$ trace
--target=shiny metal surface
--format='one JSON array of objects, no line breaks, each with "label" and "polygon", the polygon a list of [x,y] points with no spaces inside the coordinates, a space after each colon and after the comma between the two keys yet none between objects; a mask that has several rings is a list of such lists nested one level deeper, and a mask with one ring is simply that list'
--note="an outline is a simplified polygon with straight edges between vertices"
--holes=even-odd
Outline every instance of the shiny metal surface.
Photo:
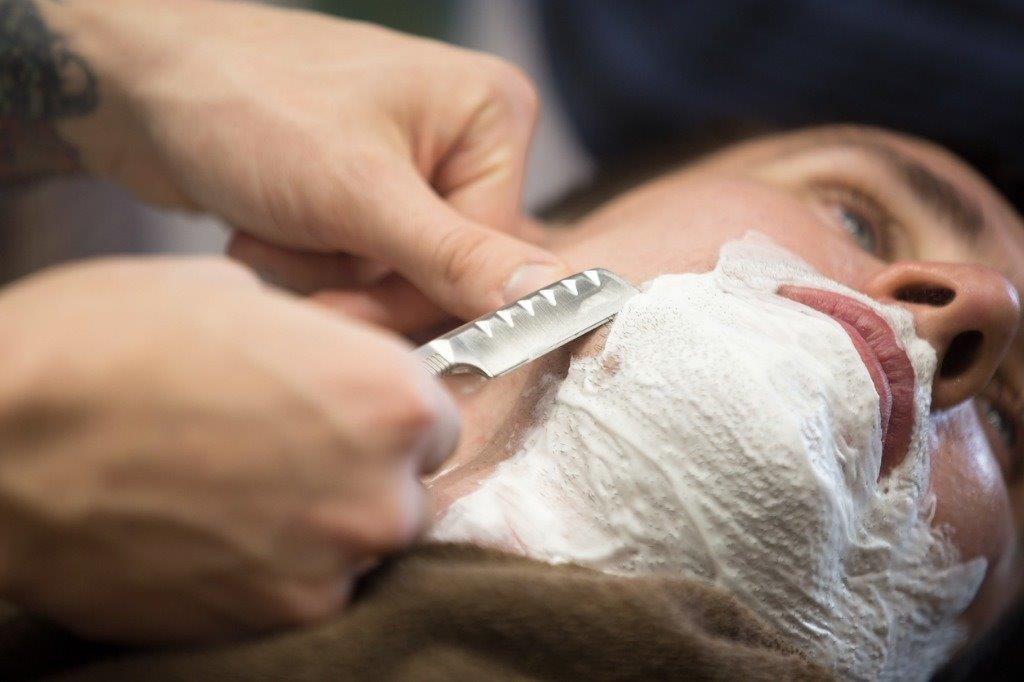
[{"label": "shiny metal surface", "polygon": [[427,370],[436,375],[467,372],[475,372],[489,378],[500,376],[569,342],[610,320],[628,299],[637,293],[636,288],[610,271],[603,269],[590,269],[553,283],[507,306],[468,323],[423,345],[416,351]]}]

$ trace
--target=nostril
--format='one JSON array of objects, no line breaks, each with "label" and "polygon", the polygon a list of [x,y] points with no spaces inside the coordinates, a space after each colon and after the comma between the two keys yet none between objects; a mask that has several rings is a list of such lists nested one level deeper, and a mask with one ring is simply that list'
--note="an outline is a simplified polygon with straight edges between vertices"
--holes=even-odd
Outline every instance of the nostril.
[{"label": "nostril", "polygon": [[952,289],[940,286],[915,284],[900,288],[895,295],[897,300],[907,303],[941,307],[949,304],[955,299],[956,295]]},{"label": "nostril", "polygon": [[939,371],[940,377],[948,379],[955,378],[967,371],[975,362],[979,354],[984,336],[980,331],[972,330],[959,333],[953,339],[948,348]]}]

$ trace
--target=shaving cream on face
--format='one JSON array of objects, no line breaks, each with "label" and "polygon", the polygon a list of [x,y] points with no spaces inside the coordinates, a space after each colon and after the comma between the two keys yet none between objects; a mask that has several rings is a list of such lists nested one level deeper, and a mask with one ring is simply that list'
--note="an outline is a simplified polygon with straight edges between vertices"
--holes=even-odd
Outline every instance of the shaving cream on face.
[{"label": "shaving cream on face", "polygon": [[[925,679],[945,661],[963,634],[954,619],[968,606],[986,572],[984,559],[962,563],[953,545],[929,524],[932,506],[928,483],[933,436],[928,417],[935,352],[915,335],[907,312],[881,305],[822,276],[756,234],[724,246],[713,273],[660,276],[620,311],[598,356],[575,359],[550,404],[515,455],[501,464],[474,492],[454,502],[432,531],[434,539],[489,545],[555,563],[572,562],[619,574],[665,572],[707,580],[730,592],[805,653],[845,677],[857,679]],[[848,334],[832,318],[773,293],[784,283],[836,291],[867,303],[890,323],[912,362],[917,380],[915,423],[909,454],[881,483],[877,480],[882,452],[878,394]]]}]

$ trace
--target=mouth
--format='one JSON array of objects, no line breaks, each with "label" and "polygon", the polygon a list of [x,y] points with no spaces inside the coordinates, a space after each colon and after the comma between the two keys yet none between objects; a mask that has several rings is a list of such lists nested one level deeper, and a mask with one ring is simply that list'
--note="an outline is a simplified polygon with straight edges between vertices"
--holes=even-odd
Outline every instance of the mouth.
[{"label": "mouth", "polygon": [[871,378],[878,395],[883,447],[880,478],[886,475],[903,461],[908,451],[913,424],[915,381],[913,367],[907,354],[898,344],[895,333],[886,321],[867,305],[850,297],[830,291],[798,286],[783,286],[778,289],[777,294],[828,315],[843,327],[849,336]]}]

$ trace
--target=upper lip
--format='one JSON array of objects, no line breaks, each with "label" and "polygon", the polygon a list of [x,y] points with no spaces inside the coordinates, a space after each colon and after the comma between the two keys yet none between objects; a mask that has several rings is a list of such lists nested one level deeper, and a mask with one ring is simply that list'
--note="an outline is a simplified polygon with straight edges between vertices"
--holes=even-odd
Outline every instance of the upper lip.
[{"label": "upper lip", "polygon": [[914,418],[915,381],[913,367],[906,352],[897,341],[896,334],[882,316],[865,304],[853,298],[835,292],[807,287],[785,285],[779,288],[777,294],[823,313],[837,321],[849,335],[871,377],[879,396],[879,400],[883,447],[880,477],[884,475],[904,460],[909,447]]}]

